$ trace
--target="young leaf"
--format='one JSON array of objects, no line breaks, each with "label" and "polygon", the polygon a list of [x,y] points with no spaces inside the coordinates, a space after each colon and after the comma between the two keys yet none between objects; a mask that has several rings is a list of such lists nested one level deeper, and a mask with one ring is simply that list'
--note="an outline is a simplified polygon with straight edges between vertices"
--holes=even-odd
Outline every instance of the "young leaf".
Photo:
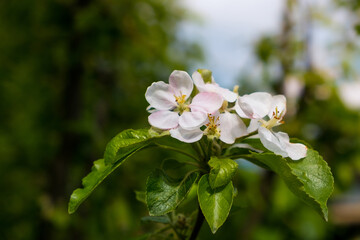
[{"label": "young leaf", "polygon": [[146,185],[146,200],[148,207],[150,215],[155,216],[163,215],[174,210],[184,199],[188,193],[198,177],[198,173],[194,172],[187,176],[181,181],[176,181],[170,178],[160,169],[155,169],[148,178]]},{"label": "young leaf", "polygon": [[307,156],[303,159],[295,161],[289,159],[285,159],[280,156],[268,152],[266,153],[252,153],[251,157],[256,159],[267,166],[281,177],[292,192],[298,197],[311,206],[327,221],[328,217],[328,211],[326,203],[332,192],[334,187],[334,180],[329,167],[316,150],[308,149]]},{"label": "young leaf", "polygon": [[225,186],[221,188],[212,189],[209,182],[209,175],[207,174],[202,176],[199,182],[198,189],[198,198],[201,209],[211,229],[212,233],[214,233],[220,228],[227,218],[231,209],[233,201],[233,195],[234,189],[231,181]]},{"label": "young leaf", "polygon": [[106,165],[104,161],[104,159],[99,159],[101,160],[94,161],[93,165],[92,170],[87,176],[83,178],[82,182],[83,188],[79,188],[74,191],[71,196],[70,199],[68,207],[68,211],[70,214],[74,213],[81,204],[99,184],[113,171],[122,164],[123,161],[120,161],[116,164],[110,165]]},{"label": "young leaf", "polygon": [[238,142],[242,144],[247,144],[251,146],[253,148],[257,150],[264,151],[268,151],[263,145],[260,140],[259,138],[248,138],[241,140],[241,142]]},{"label": "young leaf", "polygon": [[211,157],[210,161],[208,163],[211,168],[209,176],[209,181],[210,185],[213,189],[227,185],[231,180],[235,174],[238,167],[238,164],[233,160],[226,158],[220,159],[216,157]]},{"label": "young leaf", "polygon": [[147,129],[143,129],[137,130],[129,129],[123,131],[116,136],[107,144],[106,149],[104,154],[105,164],[112,164],[116,162],[125,156],[135,152],[150,145],[155,138],[163,137],[167,134],[158,134],[152,131],[152,132]]},{"label": "young leaf", "polygon": [[[118,167],[122,164],[123,161],[138,151],[148,146],[152,143],[166,143],[166,141],[169,137],[166,132],[159,134],[153,131],[145,129],[139,130],[125,130],[119,134],[108,143],[104,156],[106,158],[95,161],[91,172],[82,180],[83,188],[76,189],[71,195],[68,207],[68,211],[70,214],[75,212],[78,207],[105,178]],[[170,142],[175,146],[179,145],[179,142]]]}]

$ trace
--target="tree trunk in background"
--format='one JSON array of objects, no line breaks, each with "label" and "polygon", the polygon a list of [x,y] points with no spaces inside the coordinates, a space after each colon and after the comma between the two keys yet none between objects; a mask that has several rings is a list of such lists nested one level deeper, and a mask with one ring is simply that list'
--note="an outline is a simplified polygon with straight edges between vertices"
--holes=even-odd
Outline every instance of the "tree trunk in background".
[{"label": "tree trunk in background", "polygon": [[[48,178],[49,180],[47,189],[47,193],[54,208],[63,208],[67,206],[69,194],[67,191],[68,179],[68,171],[70,166],[76,155],[77,150],[80,149],[80,135],[73,130],[72,126],[80,119],[82,108],[82,80],[84,72],[83,62],[84,54],[81,45],[83,38],[74,28],[74,21],[76,13],[87,5],[89,1],[79,1],[72,6],[67,6],[68,14],[71,18],[67,23],[71,33],[68,42],[68,46],[66,54],[69,56],[69,63],[64,75],[63,84],[63,90],[58,109],[61,117],[60,121],[60,140],[58,152],[49,166],[48,172],[49,174]],[[60,230],[48,219],[42,219],[40,235],[40,239],[59,239],[59,236],[63,236],[67,239],[73,239],[74,236],[77,239],[81,239],[81,234],[62,229]]]}]

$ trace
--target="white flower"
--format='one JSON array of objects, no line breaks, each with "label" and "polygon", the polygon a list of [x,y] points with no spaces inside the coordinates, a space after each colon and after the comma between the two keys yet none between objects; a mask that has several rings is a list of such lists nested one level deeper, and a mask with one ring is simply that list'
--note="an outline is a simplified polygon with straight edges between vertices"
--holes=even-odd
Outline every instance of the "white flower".
[{"label": "white flower", "polygon": [[201,139],[203,135],[207,136],[211,139],[219,139],[224,142],[228,144],[233,144],[236,139],[247,134],[246,126],[240,118],[235,114],[228,112],[221,113],[217,112],[216,114],[208,114],[208,119],[202,124],[206,127],[203,132],[200,128],[190,130],[186,130],[180,127],[170,130],[171,135],[181,141],[186,142],[193,142],[197,141]]},{"label": "white flower", "polygon": [[201,92],[215,92],[221,95],[223,99],[223,103],[221,108],[219,112],[214,116],[210,116],[206,124],[207,127],[204,134],[211,138],[212,137],[218,138],[222,141],[228,144],[233,144],[236,139],[247,134],[245,125],[239,116],[230,112],[232,109],[228,109],[228,102],[235,102],[238,96],[238,94],[227,89],[221,87],[215,82],[213,77],[211,71],[204,69],[200,69],[193,73],[192,77],[197,88]]},{"label": "white flower", "polygon": [[[258,130],[258,135],[263,145],[268,149],[276,154],[280,155],[283,157],[288,157],[294,160],[298,160],[305,157],[307,152],[307,149],[305,145],[297,143],[290,143],[288,134],[281,132],[273,132],[271,128],[283,124],[282,120],[286,112],[286,98],[282,95],[271,96],[270,94],[262,92],[259,92],[239,97],[235,107],[239,115],[244,118],[248,118],[252,119],[247,130],[250,133]],[[262,119],[268,116],[268,120]]]},{"label": "white flower", "polygon": [[222,97],[215,93],[208,93],[206,92],[197,94],[190,103],[189,98],[193,89],[193,82],[189,75],[186,72],[174,70],[170,76],[168,85],[161,81],[153,83],[147,90],[145,94],[145,98],[149,103],[151,108],[154,108],[148,119],[150,124],[155,127],[164,130],[168,130],[173,129],[170,132],[172,136],[181,140],[180,138],[176,137],[178,132],[182,133],[182,135],[186,136],[184,142],[195,142],[197,138],[192,135],[193,132],[203,125],[207,119],[207,115],[214,113],[222,106]]},{"label": "white flower", "polygon": [[[220,94],[223,98],[225,100],[229,102],[235,102],[237,98],[237,94],[227,89],[220,87],[214,80],[214,79],[211,74],[211,71],[203,69],[198,69],[200,70],[193,72],[192,77],[194,81],[194,83],[199,91],[200,92],[214,92]],[[206,81],[204,81],[202,74],[206,76],[207,77]]]}]

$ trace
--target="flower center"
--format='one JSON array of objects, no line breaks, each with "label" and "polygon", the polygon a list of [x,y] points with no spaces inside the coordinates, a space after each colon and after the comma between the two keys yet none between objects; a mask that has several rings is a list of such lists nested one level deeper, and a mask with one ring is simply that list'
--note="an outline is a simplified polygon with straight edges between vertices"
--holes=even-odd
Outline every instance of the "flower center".
[{"label": "flower center", "polygon": [[184,104],[186,100],[186,95],[180,94],[182,95],[178,96],[174,95],[175,99],[178,104]]},{"label": "flower center", "polygon": [[219,117],[211,116],[213,115],[208,114],[208,117],[209,121],[206,125],[206,129],[204,131],[204,135],[207,135],[210,139],[219,138],[220,136],[221,131],[218,128],[219,124],[220,125],[219,121]]},{"label": "flower center", "polygon": [[272,117],[269,121],[262,120],[264,119],[259,120],[262,124],[261,126],[266,128],[270,130],[272,128],[276,126],[280,125],[284,123],[284,121],[282,121],[283,115],[284,115],[284,111],[279,112],[277,107],[276,107]]},{"label": "flower center", "polygon": [[181,114],[185,111],[190,111],[190,110],[187,104],[186,103],[186,95],[184,95],[181,93],[180,92],[180,96],[178,96],[174,95],[176,101],[178,105],[178,106],[175,111],[177,111]]}]

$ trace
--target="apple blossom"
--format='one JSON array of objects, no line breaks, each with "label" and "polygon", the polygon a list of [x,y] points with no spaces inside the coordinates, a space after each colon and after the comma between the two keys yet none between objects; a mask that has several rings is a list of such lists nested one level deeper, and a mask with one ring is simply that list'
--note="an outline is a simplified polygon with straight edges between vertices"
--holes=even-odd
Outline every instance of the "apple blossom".
[{"label": "apple blossom", "polygon": [[[242,117],[252,119],[249,124],[248,131],[250,133],[258,130],[258,135],[262,143],[266,148],[283,157],[288,157],[294,160],[298,160],[305,157],[307,152],[307,149],[305,145],[297,143],[290,143],[288,134],[281,132],[276,132],[272,131],[273,127],[283,124],[283,118],[286,112],[286,98],[282,95],[271,96],[269,93],[258,92],[238,98],[236,106],[237,113]],[[268,120],[263,119],[267,116]]]},{"label": "apple blossom", "polygon": [[224,142],[228,144],[233,144],[236,139],[247,134],[246,127],[242,120],[235,114],[229,112],[219,113],[219,112],[215,114],[208,114],[208,118],[204,124],[205,128],[203,131],[199,128],[188,130],[179,127],[175,129],[170,130],[171,136],[181,141],[186,142],[195,142],[201,139],[204,134],[210,139],[219,139]]},{"label": "apple blossom", "polygon": [[215,82],[211,71],[206,69],[199,69],[193,73],[192,76],[195,85],[200,92],[215,92],[221,95],[223,99],[223,103],[221,108],[216,116],[209,116],[209,119],[207,123],[207,127],[204,133],[210,137],[218,138],[222,141],[228,144],[234,143],[236,138],[238,138],[247,134],[246,130],[246,126],[237,114],[231,113],[232,108],[228,108],[228,102],[235,102],[238,96],[237,91],[232,92],[229,90],[221,87]]},{"label": "apple blossom", "polygon": [[[145,96],[150,105],[151,113],[148,118],[150,125],[162,130],[167,130],[174,129],[170,132],[173,137],[185,142],[190,142],[197,141],[196,138],[190,137],[194,131],[204,124],[207,119],[207,115],[214,113],[222,106],[222,97],[215,93],[198,93],[190,102],[190,96],[193,89],[193,82],[189,75],[185,72],[176,70],[171,73],[169,80],[169,85],[161,81],[153,83],[146,91]],[[186,136],[184,139],[177,136]]]}]

